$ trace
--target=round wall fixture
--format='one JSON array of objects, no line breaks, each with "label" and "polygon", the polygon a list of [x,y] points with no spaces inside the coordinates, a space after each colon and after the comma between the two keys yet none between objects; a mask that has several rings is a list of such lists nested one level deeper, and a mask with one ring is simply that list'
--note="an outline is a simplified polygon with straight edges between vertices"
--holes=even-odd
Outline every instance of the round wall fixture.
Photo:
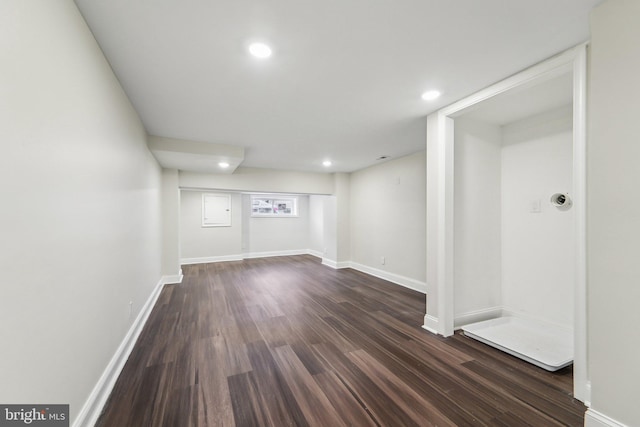
[{"label": "round wall fixture", "polygon": [[556,193],[551,196],[550,200],[551,204],[560,210],[566,210],[570,209],[572,205],[572,201],[568,194],[564,193]]}]

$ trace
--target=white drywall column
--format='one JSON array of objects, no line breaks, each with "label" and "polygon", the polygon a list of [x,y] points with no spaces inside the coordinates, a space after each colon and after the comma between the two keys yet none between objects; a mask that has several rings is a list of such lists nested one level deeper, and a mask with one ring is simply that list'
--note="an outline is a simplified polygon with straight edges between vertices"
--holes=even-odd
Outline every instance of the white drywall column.
[{"label": "white drywall column", "polygon": [[591,15],[590,88],[589,110],[588,169],[587,229],[588,241],[588,362],[592,388],[591,406],[585,417],[587,426],[621,425],[640,426],[640,412],[637,401],[640,373],[640,344],[636,329],[640,321],[638,306],[640,299],[640,264],[638,260],[638,247],[640,240],[640,200],[638,194],[640,146],[638,142],[640,102],[640,25],[640,3],[636,0],[611,0],[595,8]]},{"label": "white drywall column", "polygon": [[181,281],[180,252],[180,195],[178,170],[174,169],[163,169],[162,174],[162,225],[163,229],[162,266],[162,273],[165,278],[165,283],[176,283]]},{"label": "white drywall column", "polygon": [[336,196],[322,196],[323,208],[322,212],[323,216],[323,244],[324,248],[323,253],[323,263],[334,268],[338,268],[337,261],[337,207]]},{"label": "white drywall column", "polygon": [[334,176],[334,194],[336,198],[336,237],[337,249],[336,260],[339,268],[342,263],[346,263],[350,261],[351,254],[350,233],[350,175],[346,173],[336,173]]},{"label": "white drywall column", "polygon": [[432,332],[447,336],[453,334],[453,179],[453,120],[439,113],[435,113],[427,117],[427,220],[427,255],[426,260],[427,274],[427,307],[423,327]]},{"label": "white drywall column", "polygon": [[312,253],[317,256],[324,257],[325,252],[324,239],[324,199],[328,196],[310,195],[309,198],[309,248]]}]

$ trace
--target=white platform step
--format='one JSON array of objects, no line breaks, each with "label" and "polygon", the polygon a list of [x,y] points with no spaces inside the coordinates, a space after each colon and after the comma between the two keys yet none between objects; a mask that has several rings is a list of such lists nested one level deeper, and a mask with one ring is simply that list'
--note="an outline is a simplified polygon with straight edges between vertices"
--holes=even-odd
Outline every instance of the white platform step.
[{"label": "white platform step", "polygon": [[555,371],[572,364],[574,352],[573,333],[571,329],[543,322],[517,317],[502,317],[472,324],[461,327],[465,335],[506,352],[527,361],[548,371]]}]

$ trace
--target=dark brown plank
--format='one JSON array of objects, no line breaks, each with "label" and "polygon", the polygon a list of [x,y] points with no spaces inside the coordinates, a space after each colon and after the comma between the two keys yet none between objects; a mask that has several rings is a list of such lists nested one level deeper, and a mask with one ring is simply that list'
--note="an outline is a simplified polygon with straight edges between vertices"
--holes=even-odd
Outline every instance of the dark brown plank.
[{"label": "dark brown plank", "polygon": [[113,390],[97,426],[101,427],[180,426],[401,426],[582,426],[585,407],[571,396],[572,374],[571,367],[552,374],[459,334],[446,339],[431,334],[420,328],[425,308],[425,295],[350,269],[336,270],[321,265],[318,259],[310,256],[294,256],[185,266],[183,284],[165,286]]}]

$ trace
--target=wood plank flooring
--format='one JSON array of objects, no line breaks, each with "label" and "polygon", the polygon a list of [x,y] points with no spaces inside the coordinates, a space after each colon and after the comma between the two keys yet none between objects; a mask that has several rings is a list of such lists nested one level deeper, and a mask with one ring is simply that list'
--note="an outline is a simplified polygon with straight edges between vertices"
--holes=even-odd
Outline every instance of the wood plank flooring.
[{"label": "wood plank flooring", "polygon": [[321,265],[317,257],[295,256],[185,266],[183,284],[165,286],[97,424],[101,427],[275,426],[582,426],[586,408],[571,396],[572,368],[550,373],[458,334],[445,340],[421,329],[426,297],[418,293],[350,269],[335,270]]}]

